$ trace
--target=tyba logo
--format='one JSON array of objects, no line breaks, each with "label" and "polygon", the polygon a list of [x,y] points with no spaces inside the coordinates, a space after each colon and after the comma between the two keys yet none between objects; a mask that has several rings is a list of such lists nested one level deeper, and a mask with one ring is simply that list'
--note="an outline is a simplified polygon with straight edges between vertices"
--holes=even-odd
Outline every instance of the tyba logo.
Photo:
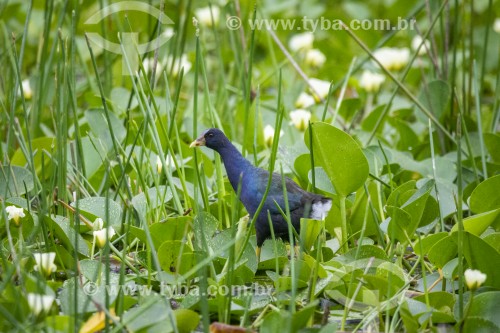
[{"label": "tyba logo", "polygon": [[[125,56],[122,62],[122,75],[132,75],[138,66],[138,54],[140,55],[154,50],[165,44],[172,36],[163,34],[154,39],[142,44],[138,44],[138,32],[122,32],[118,34],[121,43],[116,43],[103,38],[100,34],[93,32],[88,32],[86,35],[91,42],[101,48],[113,53]],[[90,17],[85,23],[85,25],[96,25],[109,15],[125,11],[139,11],[150,15],[156,18],[161,25],[167,25],[175,23],[169,17],[164,14],[158,9],[146,3],[135,1],[121,1],[105,7]]]}]

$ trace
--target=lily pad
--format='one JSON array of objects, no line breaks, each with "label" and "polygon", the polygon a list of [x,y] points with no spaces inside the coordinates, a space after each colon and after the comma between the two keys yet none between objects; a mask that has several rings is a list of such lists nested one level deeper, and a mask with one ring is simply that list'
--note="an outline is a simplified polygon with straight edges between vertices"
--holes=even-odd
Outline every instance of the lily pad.
[{"label": "lily pad", "polygon": [[170,240],[182,240],[187,234],[191,229],[192,217],[188,216],[180,216],[178,217],[170,218],[163,222],[155,223],[149,227],[154,246],[157,248],[164,242]]},{"label": "lily pad", "polygon": [[195,242],[196,246],[195,249],[205,249],[205,246],[208,246],[219,225],[219,222],[214,216],[207,212],[202,211],[195,216],[193,223],[193,228],[195,235]]},{"label": "lily pad", "polygon": [[126,129],[123,124],[123,123],[115,114],[110,112],[108,113],[110,124],[108,122],[104,109],[90,109],[85,112],[85,117],[92,132],[96,136],[97,136],[108,151],[113,148],[113,144],[111,134],[110,127],[112,127],[114,136],[116,141],[121,142],[125,138],[126,134]]},{"label": "lily pad", "polygon": [[[474,235],[479,236],[491,225],[494,223],[500,214],[500,208],[490,211],[471,216],[467,218],[463,219],[464,230],[469,232]],[[458,231],[458,224],[455,224],[451,231]]]},{"label": "lily pad", "polygon": [[194,257],[192,249],[188,245],[181,241],[176,240],[174,241],[165,241],[158,249],[158,258],[162,269],[167,272],[178,273],[182,274],[192,267],[194,262]]},{"label": "lily pad", "polygon": [[[338,194],[344,197],[355,191],[363,185],[368,176],[369,169],[367,160],[360,146],[351,136],[339,129],[326,123],[318,122],[314,122],[308,129],[305,134],[306,145],[313,151],[316,164],[324,169]],[[309,140],[309,133],[312,129],[312,144]]]},{"label": "lily pad", "polygon": [[[450,98],[449,98],[451,91],[449,84],[447,82],[440,80],[436,80],[430,82],[422,88],[422,91],[419,96],[419,99],[424,106],[439,120],[440,120],[444,117],[446,113]],[[424,123],[427,124],[428,118],[423,112],[417,109],[417,118]]]},{"label": "lily pad", "polygon": [[[122,209],[120,205],[111,199],[103,197],[91,197],[78,200],[78,206],[80,213],[86,217],[92,222],[98,217],[102,218],[105,222],[109,218],[109,226],[117,227],[121,226],[122,214]],[[71,206],[76,208],[76,203],[72,203]]]},{"label": "lily pad", "polygon": [[[484,284],[486,286],[491,286],[496,288],[500,288],[500,272],[497,267],[500,267],[500,253],[492,246],[482,239],[468,232],[464,232],[463,253],[468,264],[471,268],[480,270],[488,276]],[[457,256],[458,249],[457,245],[458,241],[458,233],[455,232],[437,242],[429,251],[428,257],[431,262],[438,267],[443,268],[446,264]]]},{"label": "lily pad", "polygon": [[[475,296],[474,299],[467,312],[468,316],[465,320],[464,327],[464,332],[491,332],[500,330],[500,317],[498,314],[498,310],[500,307],[500,291],[483,292]],[[489,329],[493,328],[493,330]]]},{"label": "lily pad", "polygon": [[[106,299],[107,289],[105,285],[92,282],[87,282],[81,287],[79,282],[75,278],[71,278],[66,280],[63,286],[60,296],[61,309],[64,314],[73,315],[77,313],[81,314],[95,312],[99,310],[106,305]],[[109,292],[109,304],[113,303],[119,293]],[[75,287],[75,284],[79,285],[76,289]],[[76,290],[76,299],[75,296],[75,291]]]},{"label": "lily pad", "polygon": [[484,136],[484,141],[485,145],[487,148],[490,155],[495,163],[500,163],[500,135],[493,133],[485,133]]},{"label": "lily pad", "polygon": [[420,256],[425,255],[427,254],[432,246],[442,239],[448,236],[448,232],[442,232],[440,233],[432,234],[422,238],[414,244],[414,249],[413,249],[416,254]]},{"label": "lily pad", "polygon": [[[39,137],[31,140],[31,148],[33,151],[33,155],[32,157],[35,169],[36,174],[41,178],[43,176],[47,177],[49,175],[53,172],[52,154],[56,152],[57,146],[56,138],[52,137]],[[12,165],[16,165],[21,167],[26,166],[28,162],[25,155],[23,149],[18,148],[12,157],[11,161]],[[42,169],[45,172],[42,176]],[[0,191],[0,195],[2,194]]]},{"label": "lily pad", "polygon": [[481,213],[493,210],[500,208],[500,196],[498,195],[498,191],[500,188],[500,175],[496,175],[482,182],[475,188],[470,197],[470,207],[473,212],[477,213]]},{"label": "lily pad", "polygon": [[[124,314],[122,319],[129,331],[134,332],[173,332],[176,324],[175,321],[175,317],[171,308],[167,305],[168,299],[157,295],[154,295],[146,299],[149,300],[128,311]],[[160,326],[155,329],[156,325]]]},{"label": "lily pad", "polygon": [[144,192],[137,195],[132,198],[132,205],[142,217],[145,217],[147,212],[157,208],[163,205],[167,202],[171,200],[173,196],[171,192],[171,188],[163,185],[151,188],[147,190],[147,197]]},{"label": "lily pad", "polygon": [[427,222],[433,220],[437,214],[437,209],[428,209],[426,212],[428,198],[435,182],[429,179],[419,190],[408,189],[414,182],[408,182],[399,187],[398,195],[390,195],[388,202],[402,205],[399,207],[388,204],[387,211],[390,217],[387,228],[389,235],[392,239],[397,239],[402,242],[407,242],[408,239],[412,239],[416,230],[423,219]]},{"label": "lily pad", "polygon": [[69,219],[62,216],[55,215],[45,217],[45,221],[48,225],[50,230],[53,230],[58,239],[63,243],[68,250],[74,250],[75,246],[75,236],[77,239],[78,246],[77,249],[78,253],[87,257],[90,256],[90,252],[88,244],[82,237],[81,235],[77,234],[75,230],[71,227]]},{"label": "lily pad", "polygon": [[0,198],[6,199],[12,197],[18,197],[34,189],[34,184],[33,177],[30,171],[21,167],[17,166],[12,166],[4,165],[0,167]]}]

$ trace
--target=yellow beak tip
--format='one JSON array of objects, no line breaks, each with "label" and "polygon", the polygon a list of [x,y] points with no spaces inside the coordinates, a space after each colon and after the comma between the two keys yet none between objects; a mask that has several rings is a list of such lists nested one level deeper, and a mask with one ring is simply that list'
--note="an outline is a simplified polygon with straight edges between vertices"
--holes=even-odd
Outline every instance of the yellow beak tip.
[{"label": "yellow beak tip", "polygon": [[200,139],[198,138],[189,145],[190,148],[198,147],[203,146],[205,145],[205,141],[202,139]]}]

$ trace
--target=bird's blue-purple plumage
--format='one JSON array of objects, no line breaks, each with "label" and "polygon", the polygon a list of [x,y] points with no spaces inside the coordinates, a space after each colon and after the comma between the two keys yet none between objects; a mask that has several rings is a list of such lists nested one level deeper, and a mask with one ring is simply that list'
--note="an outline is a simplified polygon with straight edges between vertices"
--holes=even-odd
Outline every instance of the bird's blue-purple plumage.
[{"label": "bird's blue-purple plumage", "polygon": [[[269,175],[268,171],[254,166],[246,159],[219,129],[209,129],[203,133],[206,146],[218,152],[223,160],[228,178],[234,190],[237,191],[241,176],[241,192],[240,199],[250,215],[253,217],[264,195],[267,186]],[[257,240],[259,248],[265,240],[271,236],[267,212],[269,211],[273,225],[275,236],[284,239],[289,239],[288,225],[276,204],[285,212],[285,201],[281,175],[273,173],[271,186],[267,198],[255,224]],[[331,199],[305,191],[290,179],[286,177],[285,181],[290,213],[293,226],[299,233],[300,227],[300,217],[311,217],[320,218],[325,215],[331,206]]]}]

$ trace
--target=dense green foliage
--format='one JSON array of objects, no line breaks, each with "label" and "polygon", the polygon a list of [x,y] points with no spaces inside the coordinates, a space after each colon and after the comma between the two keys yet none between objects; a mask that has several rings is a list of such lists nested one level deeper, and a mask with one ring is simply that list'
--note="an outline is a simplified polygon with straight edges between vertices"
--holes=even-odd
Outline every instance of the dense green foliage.
[{"label": "dense green foliage", "polygon": [[[455,332],[500,331],[500,158],[500,22],[494,19],[500,7],[499,1],[409,1],[405,0],[359,1],[280,0],[251,2],[246,0],[117,2],[103,1],[38,1],[8,0],[0,4],[0,331],[89,332],[171,332],[208,331],[211,323],[218,322],[268,332],[322,332],[366,330],[418,332],[440,328]],[[219,127],[254,165],[289,176],[305,189],[333,198],[333,206],[324,221],[302,219],[297,252],[279,239],[265,241],[260,262],[256,261],[254,226],[229,183],[219,156],[208,149],[191,149],[188,144],[206,127]],[[374,29],[376,19],[388,20],[390,28]],[[98,35],[111,44],[95,44]]]}]

